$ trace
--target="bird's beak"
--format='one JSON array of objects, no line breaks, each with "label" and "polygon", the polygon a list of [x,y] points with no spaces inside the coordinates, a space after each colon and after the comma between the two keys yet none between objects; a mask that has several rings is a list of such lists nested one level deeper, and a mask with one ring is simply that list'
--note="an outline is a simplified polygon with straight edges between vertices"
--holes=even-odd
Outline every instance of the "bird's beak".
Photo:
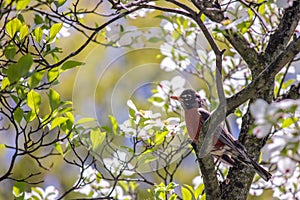
[{"label": "bird's beak", "polygon": [[176,96],[171,96],[170,98],[181,102],[182,100],[180,97]]}]

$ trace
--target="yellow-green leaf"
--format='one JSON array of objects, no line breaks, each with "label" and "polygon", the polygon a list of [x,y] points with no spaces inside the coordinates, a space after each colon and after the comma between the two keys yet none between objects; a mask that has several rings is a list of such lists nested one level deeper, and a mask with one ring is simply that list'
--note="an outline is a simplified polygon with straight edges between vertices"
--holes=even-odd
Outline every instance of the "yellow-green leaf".
[{"label": "yellow-green leaf", "polygon": [[116,119],[116,118],[111,115],[109,115],[109,118],[111,122],[113,130],[113,133],[116,134],[118,129],[118,123]]},{"label": "yellow-green leaf", "polygon": [[57,7],[59,7],[63,5],[66,1],[67,0],[57,0],[55,3]]},{"label": "yellow-green leaf", "polygon": [[67,61],[63,64],[61,68],[62,70],[66,70],[79,66],[85,64],[83,62],[75,61],[70,60],[72,61]]},{"label": "yellow-green leaf", "polygon": [[23,193],[25,190],[25,182],[18,182],[16,181],[13,187],[13,193],[15,197],[18,197],[22,195],[22,193],[25,194]]},{"label": "yellow-green leaf", "polygon": [[29,31],[28,26],[25,24],[21,26],[20,29],[20,35],[19,36],[21,40],[23,39],[28,35]]},{"label": "yellow-green leaf", "polygon": [[93,128],[90,132],[90,137],[92,145],[92,149],[95,150],[96,150],[98,146],[102,143],[105,138],[106,134],[106,132],[100,132],[102,131],[98,128],[94,129]]},{"label": "yellow-green leaf", "polygon": [[16,9],[18,10],[22,10],[22,9],[26,8],[26,7],[30,2],[32,0],[18,0],[16,5]]},{"label": "yellow-green leaf", "polygon": [[297,122],[298,122],[298,118],[296,117],[290,117],[292,118],[287,118],[283,120],[282,124],[282,128],[286,128]]},{"label": "yellow-green leaf", "polygon": [[50,29],[50,34],[47,42],[49,43],[52,42],[55,38],[58,32],[59,32],[63,25],[62,23],[55,23],[57,24],[53,24]]},{"label": "yellow-green leaf", "polygon": [[191,194],[190,190],[186,189],[188,188],[182,187],[181,186],[182,198],[184,200],[192,200],[193,199],[193,195]]},{"label": "yellow-green leaf", "polygon": [[34,31],[34,35],[37,42],[40,42],[42,40],[43,32],[42,28],[41,27],[37,27]]},{"label": "yellow-green leaf", "polygon": [[79,119],[76,123],[77,124],[82,124],[91,122],[95,122],[97,120],[94,118],[83,118]]},{"label": "yellow-green leaf", "polygon": [[203,184],[198,184],[200,185],[196,188],[195,192],[195,196],[197,200],[198,198],[203,192],[204,188],[204,184],[202,183]]},{"label": "yellow-green leaf", "polygon": [[177,193],[176,195],[175,193],[171,195],[168,200],[176,200],[177,198]]},{"label": "yellow-green leaf", "polygon": [[63,156],[63,154],[64,154],[61,146],[59,142],[56,142],[54,145],[57,151]]},{"label": "yellow-green leaf", "polygon": [[70,122],[73,124],[74,124],[75,119],[73,114],[71,113],[73,112],[67,112],[65,113],[67,117],[68,117]]},{"label": "yellow-green leaf", "polygon": [[38,93],[33,90],[32,89],[29,93],[28,91],[27,98],[27,103],[28,105],[31,109],[34,114],[38,114],[39,112],[39,106],[41,103],[41,97],[39,93]]},{"label": "yellow-green leaf", "polygon": [[64,123],[70,118],[67,117],[57,117],[52,121],[51,126],[51,130],[58,126],[59,126]]},{"label": "yellow-green leaf", "polygon": [[59,93],[54,90],[55,89],[50,88],[48,98],[49,96],[50,107],[52,111],[58,108],[61,102]]},{"label": "yellow-green leaf", "polygon": [[19,31],[22,24],[20,20],[16,18],[12,20],[7,23],[5,27],[7,32],[8,33],[10,37],[12,37]]},{"label": "yellow-green leaf", "polygon": [[41,81],[44,75],[44,71],[40,71],[38,72],[34,72],[30,77],[28,83],[30,88],[32,89],[38,85]]},{"label": "yellow-green leaf", "polygon": [[8,86],[10,85],[10,81],[9,81],[8,77],[5,77],[2,81],[1,86],[1,90],[3,90]]},{"label": "yellow-green leaf", "polygon": [[56,68],[54,68],[48,71],[47,78],[48,78],[48,82],[51,82],[57,79],[59,75],[59,70],[57,66]]},{"label": "yellow-green leaf", "polygon": [[155,144],[159,144],[163,142],[165,138],[165,137],[168,133],[168,131],[163,131],[165,132],[157,132],[155,135],[154,142]]},{"label": "yellow-green leaf", "polygon": [[156,160],[159,158],[157,156],[149,155],[143,158],[143,163],[147,164],[148,163]]}]

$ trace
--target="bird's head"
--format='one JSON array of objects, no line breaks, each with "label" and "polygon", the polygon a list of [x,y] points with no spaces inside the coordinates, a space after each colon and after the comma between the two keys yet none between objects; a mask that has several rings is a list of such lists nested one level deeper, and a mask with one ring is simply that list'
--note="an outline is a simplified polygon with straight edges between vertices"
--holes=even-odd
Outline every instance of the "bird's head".
[{"label": "bird's head", "polygon": [[177,96],[171,96],[171,98],[179,101],[185,110],[186,109],[197,108],[201,107],[202,103],[202,101],[200,97],[194,90],[191,89],[187,89],[183,91],[179,97]]}]

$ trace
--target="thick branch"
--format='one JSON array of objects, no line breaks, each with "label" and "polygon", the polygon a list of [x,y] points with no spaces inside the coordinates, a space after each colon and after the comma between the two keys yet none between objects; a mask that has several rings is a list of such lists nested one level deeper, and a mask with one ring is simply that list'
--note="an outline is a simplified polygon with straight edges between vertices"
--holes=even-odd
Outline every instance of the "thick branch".
[{"label": "thick branch", "polygon": [[259,54],[250,44],[244,37],[241,33],[237,32],[233,32],[232,30],[226,30],[226,34],[224,34],[225,37],[238,52],[246,63],[247,63],[250,70],[254,70],[251,68],[257,68],[259,64],[260,65],[261,65],[261,61],[259,55]]},{"label": "thick branch", "polygon": [[275,32],[271,36],[267,47],[265,53],[265,59],[269,62],[275,57],[280,54],[280,52],[284,50],[294,33],[300,19],[300,1],[298,0],[294,0],[293,5],[293,6],[286,8],[282,19],[279,25]]},{"label": "thick branch", "polygon": [[220,199],[221,190],[216,177],[216,173],[214,167],[214,162],[211,155],[208,153],[213,145],[213,140],[218,132],[219,124],[225,119],[226,107],[226,100],[223,87],[222,74],[222,56],[224,51],[221,51],[199,16],[194,19],[198,25],[201,29],[214,52],[216,56],[216,68],[217,66],[216,75],[217,91],[219,96],[220,104],[205,123],[205,124],[201,130],[196,153],[198,160],[199,165],[203,178],[206,190],[207,199]]},{"label": "thick branch", "polygon": [[277,73],[289,62],[300,52],[300,37],[299,37],[289,45],[286,50],[279,55],[270,65],[257,76],[255,80],[254,80],[245,88],[236,94],[231,97],[227,99],[227,115],[233,112],[236,107],[237,107],[248,100],[256,96],[257,92],[261,89],[265,87],[266,85],[270,80],[270,79],[274,78]]},{"label": "thick branch", "polygon": [[[203,180],[205,187],[206,199],[209,200],[217,200],[221,198],[221,193],[219,185],[216,174],[213,157],[209,154],[202,158],[198,158],[199,153],[200,154],[199,150],[199,146],[193,146],[194,149],[197,156],[198,165],[199,165],[201,171],[202,177],[203,175]],[[201,138],[201,133],[200,136]]]}]

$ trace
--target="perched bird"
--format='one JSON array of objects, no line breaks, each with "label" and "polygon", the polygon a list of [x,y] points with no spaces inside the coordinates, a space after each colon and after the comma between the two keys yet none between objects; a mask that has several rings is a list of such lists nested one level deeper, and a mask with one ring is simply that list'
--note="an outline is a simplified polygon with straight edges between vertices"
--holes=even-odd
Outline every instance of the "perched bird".
[{"label": "perched bird", "polygon": [[[233,166],[239,161],[255,170],[265,181],[268,181],[272,175],[251,158],[247,152],[245,147],[238,141],[234,139],[232,135],[226,130],[221,126],[220,133],[216,136],[214,136],[214,146],[210,153],[215,156],[222,161]],[[193,142],[197,144],[200,132],[204,121],[208,119],[211,113],[203,108],[203,101],[199,95],[195,91],[191,89],[185,89],[179,97],[175,96],[171,96],[172,99],[178,100],[181,104],[184,110],[185,116],[185,120],[188,133]]]}]

